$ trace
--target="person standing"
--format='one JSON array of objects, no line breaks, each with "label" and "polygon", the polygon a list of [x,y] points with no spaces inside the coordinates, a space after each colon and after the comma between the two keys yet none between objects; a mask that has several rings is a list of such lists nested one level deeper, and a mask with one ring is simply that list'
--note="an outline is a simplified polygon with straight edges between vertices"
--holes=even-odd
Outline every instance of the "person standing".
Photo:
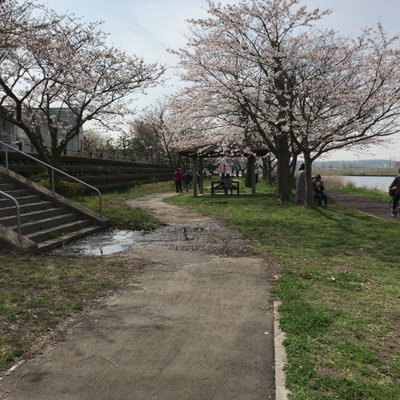
[{"label": "person standing", "polygon": [[296,200],[297,204],[301,205],[305,205],[306,189],[306,180],[305,169],[305,165],[306,164],[302,163],[299,168],[299,171],[297,175],[296,182]]},{"label": "person standing", "polygon": [[186,192],[188,192],[190,185],[193,179],[192,175],[188,169],[183,176],[183,181],[185,188]]},{"label": "person standing", "polygon": [[174,174],[174,178],[176,193],[182,192],[182,184],[183,176],[181,171],[180,168],[176,168]]},{"label": "person standing", "polygon": [[397,207],[400,199],[400,167],[398,171],[399,173],[399,174],[395,176],[395,177],[391,184],[390,183],[390,188],[395,187],[396,187],[395,191],[394,192],[392,203],[392,208],[391,213],[392,217],[396,217],[397,215]]}]

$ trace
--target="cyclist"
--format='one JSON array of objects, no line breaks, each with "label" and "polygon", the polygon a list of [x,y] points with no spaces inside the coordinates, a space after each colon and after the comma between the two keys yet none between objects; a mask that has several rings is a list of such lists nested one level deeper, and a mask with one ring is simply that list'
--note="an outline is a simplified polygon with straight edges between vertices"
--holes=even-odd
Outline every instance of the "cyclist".
[{"label": "cyclist", "polygon": [[399,174],[395,177],[390,186],[390,187],[395,186],[396,188],[395,193],[392,200],[392,208],[391,213],[392,217],[396,217],[397,213],[397,208],[400,197],[400,169],[398,170]]}]

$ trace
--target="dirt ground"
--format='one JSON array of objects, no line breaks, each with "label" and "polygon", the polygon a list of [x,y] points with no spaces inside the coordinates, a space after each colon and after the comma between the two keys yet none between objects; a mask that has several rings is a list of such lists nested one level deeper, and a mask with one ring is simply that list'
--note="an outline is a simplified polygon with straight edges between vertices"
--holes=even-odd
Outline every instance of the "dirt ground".
[{"label": "dirt ground", "polygon": [[272,301],[270,293],[270,281],[279,268],[273,261],[260,256],[238,233],[219,222],[196,213],[163,203],[164,195],[155,195],[129,202],[132,206],[146,208],[166,224],[161,229],[145,235],[126,251],[108,257],[120,257],[128,264],[139,258],[148,261],[148,266],[128,281],[126,287],[117,293],[85,320],[69,329],[63,341],[50,343],[39,356],[19,366],[0,382],[0,399],[15,400],[69,400],[73,399],[86,400],[142,400],[146,399],[163,400],[191,399],[224,400],[275,399]]}]

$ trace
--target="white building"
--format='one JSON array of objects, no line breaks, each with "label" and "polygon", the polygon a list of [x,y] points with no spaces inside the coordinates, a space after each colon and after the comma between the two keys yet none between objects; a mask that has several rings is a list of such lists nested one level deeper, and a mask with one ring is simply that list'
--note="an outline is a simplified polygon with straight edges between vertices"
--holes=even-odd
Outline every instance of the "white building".
[{"label": "white building", "polygon": [[[29,139],[21,128],[7,121],[0,117],[0,140],[8,144],[10,144],[28,153],[34,153],[36,152]],[[83,154],[84,146],[83,135],[83,131],[81,127],[79,134],[69,141],[66,148],[65,155],[76,156]],[[74,116],[69,109],[54,109],[57,123],[60,122],[60,126],[58,129],[58,137],[61,141],[65,136],[65,131],[62,126],[64,122],[66,124],[73,120]],[[47,147],[50,148],[51,142],[50,134],[47,126],[45,124],[37,127],[41,134]]]}]

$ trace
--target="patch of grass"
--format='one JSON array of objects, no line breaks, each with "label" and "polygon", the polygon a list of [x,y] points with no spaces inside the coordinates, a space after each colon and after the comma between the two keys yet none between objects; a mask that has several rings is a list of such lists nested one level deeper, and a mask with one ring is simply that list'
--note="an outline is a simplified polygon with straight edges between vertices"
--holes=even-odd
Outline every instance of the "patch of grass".
[{"label": "patch of grass", "polygon": [[381,192],[383,191],[372,190],[360,187],[357,187],[349,185],[350,186],[342,187],[339,189],[342,191],[348,193],[366,197],[374,199],[379,200],[385,201],[389,203],[390,202],[390,198],[387,193]]},{"label": "patch of grass", "polygon": [[36,338],[46,333],[49,328],[53,328],[60,320],[82,309],[110,289],[114,288],[140,266],[121,260],[112,261],[100,258],[76,258],[25,256],[0,254],[0,370],[9,368],[14,359],[29,351]]},{"label": "patch of grass", "polygon": [[389,203],[390,199],[387,193],[378,190],[374,190],[364,187],[356,187],[354,183],[350,182],[346,182],[341,176],[330,175],[332,176],[327,176],[324,180],[326,186],[338,190],[343,191],[343,192],[374,199],[384,201]]},{"label": "patch of grass", "polygon": [[191,208],[224,220],[239,230],[261,250],[273,256],[281,264],[282,274],[274,290],[274,295],[283,301],[281,308],[281,324],[287,335],[286,346],[288,354],[287,377],[292,400],[308,399],[389,400],[400,398],[400,318],[400,254],[394,246],[400,234],[397,224],[373,218],[333,204],[328,209],[299,207],[291,202],[280,205],[275,201],[272,188],[263,188],[266,197],[195,198],[185,195],[167,200],[178,205]]},{"label": "patch of grass", "polygon": [[[127,202],[136,198],[156,193],[165,192],[170,192],[175,190],[172,182],[161,182],[157,184],[150,184],[136,185],[130,189],[104,193],[102,196],[103,200],[103,209],[104,215],[112,220],[115,224],[128,227],[132,229],[141,230],[150,230],[158,228],[161,224],[152,216],[141,209],[129,206]],[[98,212],[99,210],[99,201],[97,195],[75,196],[74,198],[75,201],[79,202],[86,207]]]},{"label": "patch of grass", "polygon": [[398,172],[397,168],[358,168],[348,169],[324,170],[317,167],[312,173],[318,173],[322,175],[326,175],[328,174],[333,176],[335,175],[342,176],[344,175],[349,176],[353,175],[360,176],[395,176]]}]

